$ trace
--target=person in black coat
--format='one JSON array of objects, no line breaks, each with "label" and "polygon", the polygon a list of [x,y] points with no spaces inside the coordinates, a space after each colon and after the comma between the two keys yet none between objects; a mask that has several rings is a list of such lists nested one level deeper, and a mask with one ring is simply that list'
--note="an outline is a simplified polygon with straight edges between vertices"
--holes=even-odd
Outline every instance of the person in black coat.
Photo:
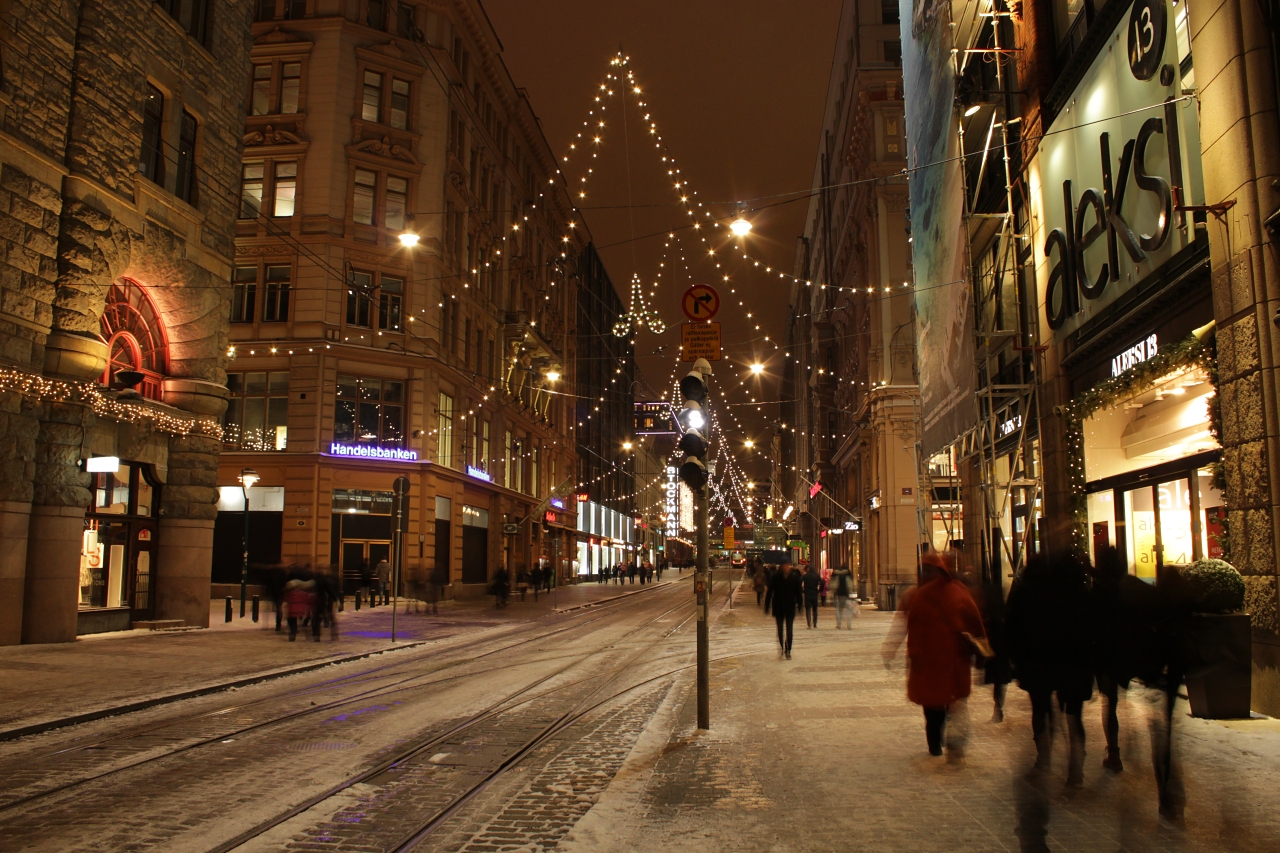
[{"label": "person in black coat", "polygon": [[822,580],[815,566],[810,564],[802,577],[802,585],[807,628],[817,628],[817,623],[819,599],[823,585]]},{"label": "person in black coat", "polygon": [[1067,553],[1033,557],[1010,590],[1005,609],[1005,626],[1010,660],[1020,687],[1030,694],[1033,730],[1037,751],[1036,769],[1047,770],[1051,762],[1052,736],[1052,700],[1055,693],[1060,709],[1066,713],[1070,747],[1068,785],[1082,786],[1085,734],[1081,718],[1082,704],[1093,695],[1093,606],[1084,562]]},{"label": "person in black coat", "polygon": [[785,564],[771,575],[769,583],[769,603],[776,621],[780,648],[779,655],[790,660],[793,640],[793,627],[797,608],[802,598],[802,586],[799,571],[789,564]]}]

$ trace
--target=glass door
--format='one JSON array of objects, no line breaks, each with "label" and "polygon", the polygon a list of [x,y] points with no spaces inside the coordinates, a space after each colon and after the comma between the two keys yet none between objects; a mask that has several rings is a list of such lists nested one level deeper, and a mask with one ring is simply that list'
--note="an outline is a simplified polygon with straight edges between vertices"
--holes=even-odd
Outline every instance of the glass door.
[{"label": "glass door", "polygon": [[1124,503],[1126,555],[1134,575],[1153,583],[1157,577],[1160,560],[1161,544],[1157,504],[1156,487],[1144,486],[1124,492]]}]

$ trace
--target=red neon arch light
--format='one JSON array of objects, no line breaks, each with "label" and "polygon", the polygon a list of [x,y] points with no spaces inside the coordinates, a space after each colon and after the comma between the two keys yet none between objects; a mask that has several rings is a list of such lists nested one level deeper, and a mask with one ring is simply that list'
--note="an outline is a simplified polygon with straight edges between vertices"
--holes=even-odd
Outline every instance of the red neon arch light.
[{"label": "red neon arch light", "polygon": [[143,374],[144,378],[137,389],[145,397],[158,400],[162,399],[162,381],[168,373],[169,347],[165,330],[158,311],[143,287],[131,279],[120,279],[109,289],[101,321],[101,338],[109,347],[109,360],[101,380],[104,385],[109,385],[114,375],[121,370],[134,370]]}]

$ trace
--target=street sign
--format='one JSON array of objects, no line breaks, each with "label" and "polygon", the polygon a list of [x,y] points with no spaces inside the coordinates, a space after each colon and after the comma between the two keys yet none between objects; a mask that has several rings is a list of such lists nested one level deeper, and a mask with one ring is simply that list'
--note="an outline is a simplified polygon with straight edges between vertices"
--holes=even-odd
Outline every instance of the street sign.
[{"label": "street sign", "polygon": [[685,362],[695,361],[699,358],[704,358],[710,361],[721,361],[721,325],[715,322],[682,323],[681,330],[681,360]]},{"label": "street sign", "polygon": [[506,535],[515,535],[519,533],[519,525],[512,523],[503,524],[503,533]]},{"label": "street sign", "polygon": [[685,292],[682,301],[682,309],[688,320],[696,322],[711,320],[717,313],[720,306],[719,294],[710,285],[694,285]]},{"label": "street sign", "polygon": [[727,550],[733,550],[735,547],[735,536],[734,538],[735,529],[732,525],[728,525],[723,528],[723,547]]}]

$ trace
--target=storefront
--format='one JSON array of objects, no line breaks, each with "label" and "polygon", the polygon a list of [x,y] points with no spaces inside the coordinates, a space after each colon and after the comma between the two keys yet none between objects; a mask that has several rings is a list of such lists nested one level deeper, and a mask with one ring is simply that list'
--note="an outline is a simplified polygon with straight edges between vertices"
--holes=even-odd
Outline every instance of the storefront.
[{"label": "storefront", "polygon": [[[1047,385],[1054,389],[1066,435],[1055,465],[1046,472],[1046,487],[1069,495],[1083,545],[1093,558],[1106,546],[1117,548],[1135,575],[1154,581],[1161,568],[1221,554],[1217,538],[1224,532],[1225,508],[1212,471],[1221,454],[1210,425],[1212,351],[1206,344],[1213,314],[1204,213],[1190,208],[1203,204],[1197,103],[1182,92],[1194,86],[1184,4],[1170,7],[1161,0],[1138,0],[1109,38],[1046,133],[1029,174],[1039,200],[1036,257],[1044,344],[1049,344]],[[1135,30],[1131,22],[1139,17],[1147,24]]]},{"label": "storefront", "polygon": [[158,544],[159,484],[152,466],[111,457],[93,457],[87,464],[91,470],[93,501],[86,514],[80,560],[78,634],[128,630],[134,621],[153,618],[155,557]]}]

